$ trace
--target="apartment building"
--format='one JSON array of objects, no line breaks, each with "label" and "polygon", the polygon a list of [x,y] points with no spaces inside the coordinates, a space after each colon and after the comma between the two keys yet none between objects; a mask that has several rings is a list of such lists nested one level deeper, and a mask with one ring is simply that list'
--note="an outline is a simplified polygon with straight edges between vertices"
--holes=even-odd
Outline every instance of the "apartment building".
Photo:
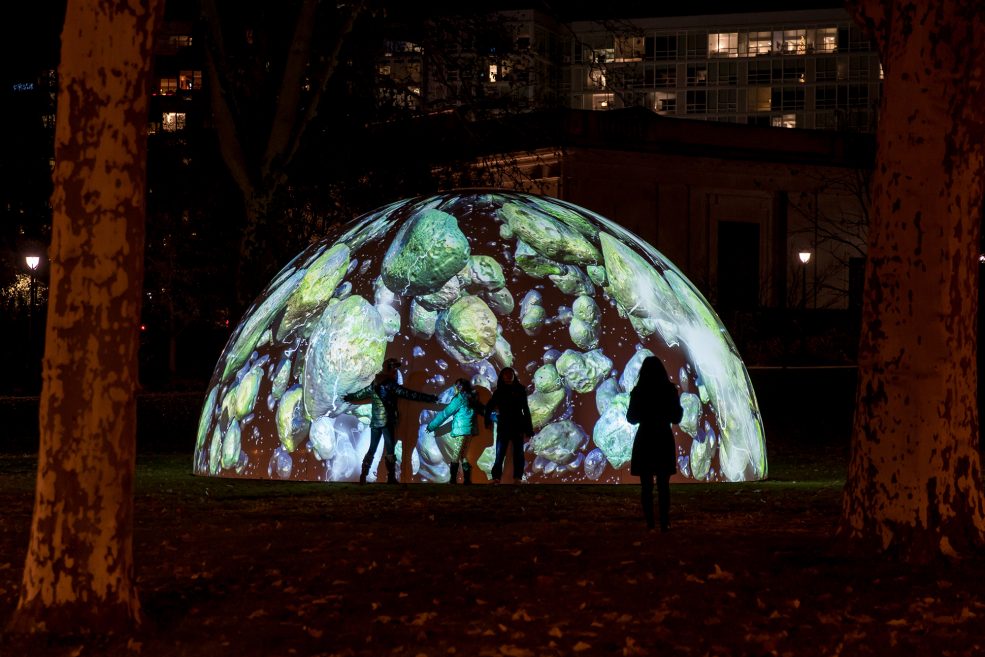
[{"label": "apartment building", "polygon": [[664,115],[694,119],[790,128],[826,129],[874,132],[883,73],[875,49],[843,9],[822,9],[701,16],[681,16],[611,21],[570,23],[571,47],[563,62],[570,108],[597,110],[642,106]]}]

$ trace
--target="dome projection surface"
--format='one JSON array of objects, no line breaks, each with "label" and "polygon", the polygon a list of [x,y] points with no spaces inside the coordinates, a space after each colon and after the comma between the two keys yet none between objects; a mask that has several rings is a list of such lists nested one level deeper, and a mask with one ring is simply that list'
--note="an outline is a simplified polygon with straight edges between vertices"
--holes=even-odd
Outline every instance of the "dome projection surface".
[{"label": "dome projection surface", "polygon": [[[411,389],[439,395],[439,404],[400,401],[396,452],[403,481],[442,482],[449,480],[447,428],[428,431],[426,425],[452,396],[457,378],[468,377],[486,398],[495,385],[499,368],[512,366],[528,389],[535,434],[525,447],[525,476],[531,482],[630,483],[629,464],[635,427],[626,422],[625,411],[643,359],[652,354],[662,359],[679,391],[684,417],[675,430],[680,476],[700,481],[741,481],[765,478],[767,470],[764,435],[752,384],[729,336],[707,301],[673,264],[640,238],[593,212],[556,199],[512,192],[471,190],[397,202],[338,227],[287,265],[259,297],[230,338],[213,376],[199,423],[193,470],[201,475],[329,481],[356,481],[369,443],[370,404],[349,404],[343,397],[370,384],[388,357],[403,361],[402,383]],[[468,448],[471,459],[488,477],[493,459],[492,432],[483,428]],[[373,481],[383,449],[380,445],[370,477]]]}]

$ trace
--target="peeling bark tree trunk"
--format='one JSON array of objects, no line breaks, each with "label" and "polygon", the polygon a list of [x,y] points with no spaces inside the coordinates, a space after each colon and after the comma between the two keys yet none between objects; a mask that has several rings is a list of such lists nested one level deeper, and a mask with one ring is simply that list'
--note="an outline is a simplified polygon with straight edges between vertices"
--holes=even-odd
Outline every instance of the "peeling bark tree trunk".
[{"label": "peeling bark tree trunk", "polygon": [[843,507],[843,535],[914,561],[958,554],[982,544],[985,525],[978,444],[976,336],[979,237],[985,155],[985,49],[985,26],[978,1],[899,2],[861,1],[855,9],[878,43],[885,72],[884,97],[880,115],[859,360],[859,384],[849,472]]},{"label": "peeling bark tree trunk", "polygon": [[153,38],[164,0],[69,0],[63,33],[56,136],[50,293],[40,415],[40,446],[35,506],[21,594],[10,628],[13,632],[77,634],[113,632],[139,622],[140,610],[133,579],[132,532],[138,333],[143,272],[147,109]]}]

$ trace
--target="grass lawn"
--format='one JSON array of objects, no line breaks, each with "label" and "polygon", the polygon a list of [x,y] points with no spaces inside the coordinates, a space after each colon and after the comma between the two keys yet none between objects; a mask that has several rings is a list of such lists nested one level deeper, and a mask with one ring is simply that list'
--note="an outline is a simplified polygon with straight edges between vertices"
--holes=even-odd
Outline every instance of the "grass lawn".
[{"label": "grass lawn", "polygon": [[[844,440],[770,447],[770,481],[737,485],[674,485],[671,533],[646,532],[640,515],[637,486],[413,486],[300,484],[202,479],[189,476],[190,455],[143,455],[138,463],[135,558],[145,623],[134,636],[111,642],[68,641],[46,646],[33,654],[170,656],[177,655],[495,655],[509,657],[545,655],[980,655],[985,653],[985,559],[915,567],[847,554],[834,537],[847,454]],[[0,540],[0,622],[14,607],[30,521],[35,461],[26,456],[0,456],[0,503],[4,509]],[[9,637],[0,641],[0,653],[14,655],[24,648]]]}]

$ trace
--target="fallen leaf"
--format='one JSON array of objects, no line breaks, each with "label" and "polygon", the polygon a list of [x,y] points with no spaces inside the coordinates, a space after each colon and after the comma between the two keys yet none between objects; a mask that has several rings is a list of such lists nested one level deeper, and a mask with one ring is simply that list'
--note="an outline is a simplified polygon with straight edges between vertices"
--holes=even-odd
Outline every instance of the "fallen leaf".
[{"label": "fallen leaf", "polygon": [[522,620],[525,621],[529,621],[533,620],[531,616],[522,608],[521,608],[512,615],[512,621]]},{"label": "fallen leaf", "polygon": [[707,577],[710,580],[734,581],[734,575],[727,571],[722,570],[718,564],[714,564],[714,572],[709,574]]}]

